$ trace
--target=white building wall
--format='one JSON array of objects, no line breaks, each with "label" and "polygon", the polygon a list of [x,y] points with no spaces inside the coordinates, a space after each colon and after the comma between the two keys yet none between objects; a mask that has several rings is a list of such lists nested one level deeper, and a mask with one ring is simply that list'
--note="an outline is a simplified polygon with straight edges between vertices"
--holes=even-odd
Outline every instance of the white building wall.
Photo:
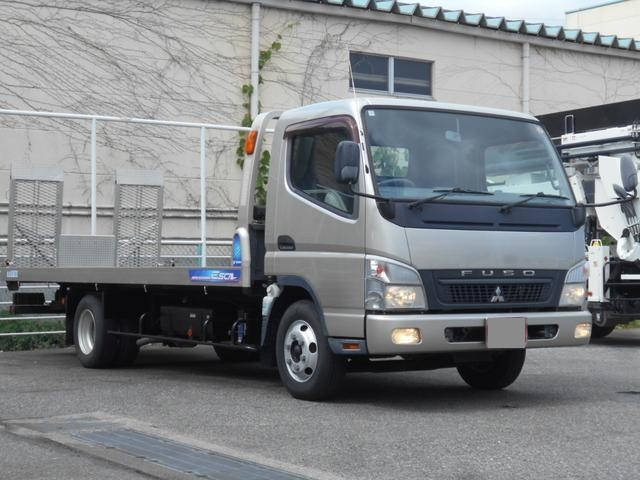
[{"label": "white building wall", "polygon": [[640,98],[640,52],[637,60],[612,57],[605,55],[583,54],[565,50],[542,48],[531,48],[531,110],[535,115]]},{"label": "white building wall", "polygon": [[364,21],[330,16],[318,16],[274,9],[264,9],[263,22],[265,34],[262,45],[264,49],[278,34],[282,35],[282,51],[274,57],[263,75],[265,82],[262,100],[265,109],[295,106],[353,95],[349,88],[349,50],[353,51],[433,61],[434,65],[433,90],[435,99],[439,101],[463,103],[519,110],[521,102],[521,48],[519,44],[470,37],[412,26],[400,26],[389,23]]},{"label": "white building wall", "polygon": [[[0,2],[0,60],[0,108],[59,111],[220,123],[239,124],[246,112],[241,88],[250,79],[250,6],[248,2],[189,0],[127,0],[106,3],[99,0],[48,0],[37,6],[10,2]],[[333,15],[312,14],[263,6],[261,46],[263,50],[281,35],[282,48],[264,68],[260,97],[263,110],[286,108],[353,95],[349,88],[348,50],[434,61],[433,92],[436,100],[520,110],[522,105],[522,43],[526,36],[498,32],[493,38],[460,34],[476,27],[429,28],[389,22],[395,14],[367,12],[367,18],[352,18],[337,13],[348,10],[326,5],[323,10]],[[165,236],[198,238],[198,132],[174,128],[98,124],[98,179],[99,233],[110,233],[113,196],[113,173],[117,167],[160,168],[165,174]],[[607,49],[587,46],[572,50],[556,49],[564,43],[551,40],[531,47],[531,112],[537,114],[640,97],[640,54],[629,53],[633,60],[609,55]],[[9,172],[12,167],[36,165],[60,165],[65,171],[65,232],[88,233],[89,176],[89,126],[88,122],[23,119],[0,116],[0,213],[7,209]],[[241,171],[234,161],[238,138],[235,133],[210,133],[207,145],[208,175],[209,237],[228,237],[233,232]],[[0,214],[0,232],[5,231],[6,216]]]},{"label": "white building wall", "polygon": [[[288,107],[353,95],[349,88],[348,50],[434,61],[433,90],[434,100],[517,110],[522,110],[522,45],[523,35],[511,35],[513,42],[411,26],[336,17],[317,16],[273,9],[263,9],[264,35],[261,48],[266,48],[278,34],[282,35],[282,50],[268,66],[263,74],[265,84],[262,93],[262,104],[265,109]],[[563,42],[550,40],[547,47],[533,45],[530,50],[530,112],[536,115],[567,109],[640,98],[640,52],[631,59],[608,55],[607,48],[598,53],[598,48],[585,46],[584,52],[550,47],[554,45],[562,46]]]},{"label": "white building wall", "polygon": [[588,32],[599,32],[605,34],[614,34],[621,38],[628,37],[640,39],[640,0],[625,0],[582,10],[567,12],[565,25],[569,28],[579,28]]},{"label": "white building wall", "polygon": [[[119,2],[50,0],[35,7],[23,2],[0,2],[0,56],[3,66],[0,70],[0,108],[55,111],[232,124],[239,125],[244,114],[241,87],[249,75],[250,26],[247,22],[249,7],[241,4],[195,0],[123,1]],[[197,220],[180,220],[199,216],[199,131],[187,129],[110,123],[99,123],[97,139],[98,163],[98,233],[110,233],[115,169],[119,167],[162,169],[165,177],[165,236],[198,237]],[[89,122],[0,117],[0,209],[6,211],[10,168],[37,165],[59,166],[65,170],[64,204],[67,215],[63,224],[63,232],[89,233],[88,213],[89,197]],[[234,163],[237,134],[210,132],[207,144],[207,156],[209,160],[208,205],[221,211],[212,213],[209,235],[230,237],[234,223],[223,218],[233,214],[238,200],[241,171]],[[0,235],[5,233],[6,216],[0,217]]]}]

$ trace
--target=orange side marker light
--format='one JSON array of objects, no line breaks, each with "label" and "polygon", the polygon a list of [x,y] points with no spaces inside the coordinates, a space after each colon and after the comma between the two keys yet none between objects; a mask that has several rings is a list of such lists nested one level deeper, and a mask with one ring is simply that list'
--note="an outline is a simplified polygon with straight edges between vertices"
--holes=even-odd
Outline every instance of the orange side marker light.
[{"label": "orange side marker light", "polygon": [[253,130],[248,134],[246,141],[245,142],[245,153],[248,155],[252,155],[255,151],[257,142],[258,132],[259,131]]}]

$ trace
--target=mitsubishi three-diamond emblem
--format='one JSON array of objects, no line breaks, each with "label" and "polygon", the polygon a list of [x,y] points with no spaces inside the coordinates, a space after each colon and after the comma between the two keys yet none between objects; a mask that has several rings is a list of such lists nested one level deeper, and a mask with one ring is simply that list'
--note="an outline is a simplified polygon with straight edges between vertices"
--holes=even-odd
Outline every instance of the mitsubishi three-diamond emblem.
[{"label": "mitsubishi three-diamond emblem", "polygon": [[495,291],[490,301],[492,303],[502,303],[506,302],[501,289],[499,285]]}]

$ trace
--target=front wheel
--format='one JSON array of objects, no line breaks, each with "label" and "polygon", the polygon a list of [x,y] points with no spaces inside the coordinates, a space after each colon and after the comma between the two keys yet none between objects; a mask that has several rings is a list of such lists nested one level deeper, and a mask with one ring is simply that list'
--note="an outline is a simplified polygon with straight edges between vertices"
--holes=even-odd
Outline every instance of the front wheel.
[{"label": "front wheel", "polygon": [[494,390],[502,389],[512,384],[518,377],[523,367],[526,355],[526,350],[523,349],[519,350],[510,350],[502,352],[496,354],[492,360],[485,362],[475,362],[458,365],[457,369],[460,375],[465,382],[472,387],[477,389]]},{"label": "front wheel", "polygon": [[345,363],[343,359],[333,353],[323,332],[319,314],[311,301],[303,300],[294,303],[286,310],[279,324],[276,341],[276,354],[278,370],[283,383],[293,397],[306,400],[324,400],[336,393],[340,386],[345,373]]}]

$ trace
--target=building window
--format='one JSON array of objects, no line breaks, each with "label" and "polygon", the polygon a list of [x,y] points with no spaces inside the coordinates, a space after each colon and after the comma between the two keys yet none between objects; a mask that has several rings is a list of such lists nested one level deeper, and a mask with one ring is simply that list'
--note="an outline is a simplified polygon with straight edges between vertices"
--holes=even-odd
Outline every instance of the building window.
[{"label": "building window", "polygon": [[351,89],[366,90],[409,95],[432,96],[432,62],[413,60],[351,52],[350,59],[352,74],[350,81]]}]

